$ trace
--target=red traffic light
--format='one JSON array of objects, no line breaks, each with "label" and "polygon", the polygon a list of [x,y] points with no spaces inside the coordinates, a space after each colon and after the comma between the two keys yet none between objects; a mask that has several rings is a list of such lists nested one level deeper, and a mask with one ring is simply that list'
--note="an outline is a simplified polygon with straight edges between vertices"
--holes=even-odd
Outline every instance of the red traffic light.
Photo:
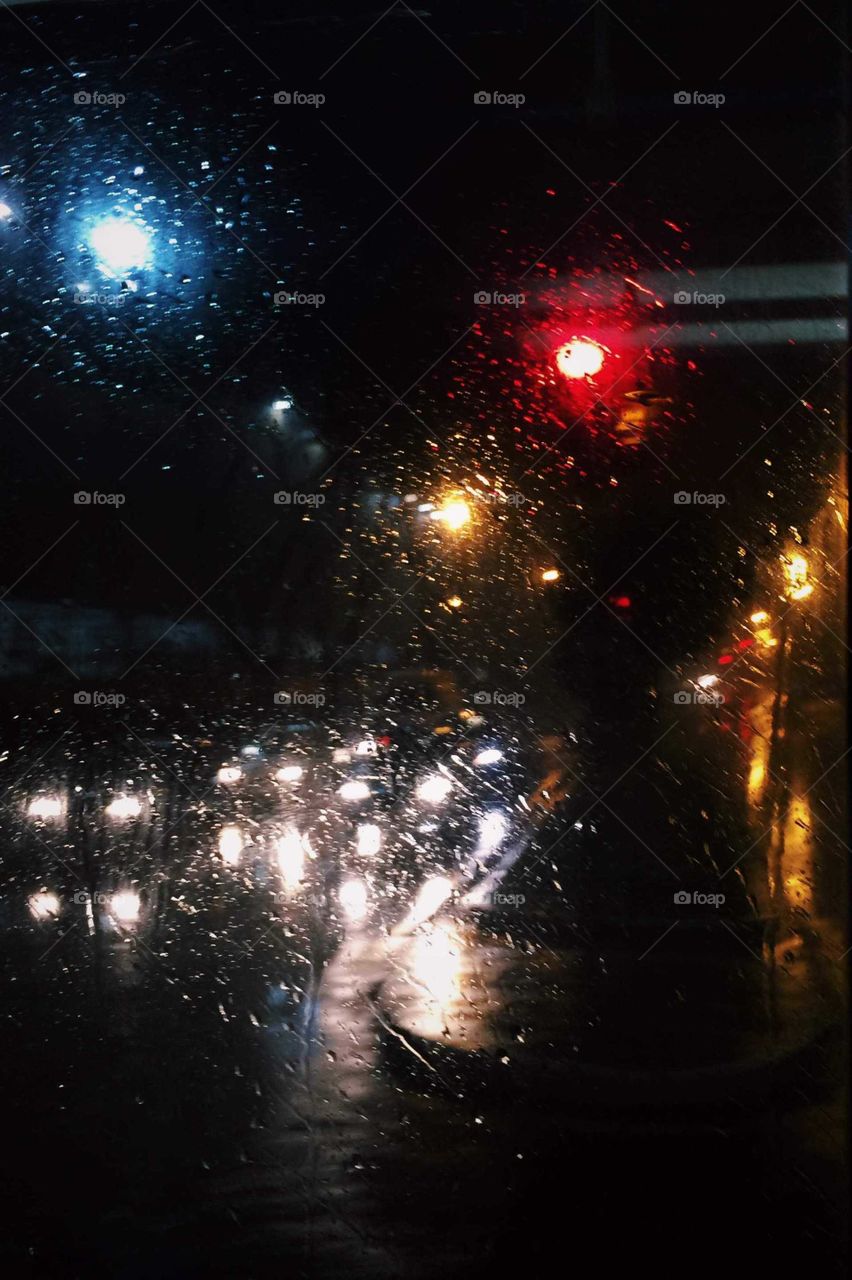
[{"label": "red traffic light", "polygon": [[589,339],[575,338],[559,347],[556,353],[556,366],[563,375],[570,379],[591,378],[601,371],[604,363],[605,350],[601,345]]}]

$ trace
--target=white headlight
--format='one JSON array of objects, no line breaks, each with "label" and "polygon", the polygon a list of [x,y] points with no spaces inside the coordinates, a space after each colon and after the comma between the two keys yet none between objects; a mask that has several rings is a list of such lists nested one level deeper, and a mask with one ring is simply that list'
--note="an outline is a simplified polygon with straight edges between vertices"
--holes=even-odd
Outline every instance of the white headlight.
[{"label": "white headlight", "polygon": [[302,882],[304,875],[305,854],[309,848],[308,842],[294,829],[290,829],[278,838],[277,845],[278,864],[285,886],[289,889],[294,889]]},{"label": "white headlight", "polygon": [[368,907],[368,891],[365,882],[360,879],[351,879],[342,883],[338,892],[339,902],[344,913],[351,922],[360,921],[366,916]]},{"label": "white headlight", "polygon": [[295,783],[300,781],[304,773],[304,767],[296,765],[282,766],[276,771],[275,777],[278,782]]},{"label": "white headlight", "polygon": [[507,827],[507,822],[504,814],[498,811],[491,811],[481,816],[479,824],[479,835],[478,852],[483,853],[491,852],[497,848],[505,835]]},{"label": "white headlight", "polygon": [[29,804],[27,810],[28,816],[35,819],[48,820],[60,818],[63,812],[63,800],[57,796],[40,796],[32,799]]},{"label": "white headlight", "polygon": [[139,816],[142,810],[142,804],[139,798],[135,796],[117,796],[106,806],[105,813],[111,818],[118,820],[125,820]]},{"label": "white headlight", "polygon": [[224,784],[230,784],[239,781],[243,775],[242,769],[238,766],[223,766],[217,772],[216,778],[217,782]]},{"label": "white headlight", "polygon": [[382,840],[382,834],[380,828],[374,824],[365,823],[358,826],[357,833],[357,850],[359,854],[369,857],[377,854],[381,848]]},{"label": "white headlight", "polygon": [[338,793],[341,798],[346,801],[360,801],[369,798],[371,791],[369,785],[363,781],[351,780],[341,785]]},{"label": "white headlight", "polygon": [[138,919],[141,908],[141,900],[137,893],[130,891],[123,891],[113,895],[110,901],[110,912],[120,923],[129,924],[134,922]]},{"label": "white headlight", "polygon": [[473,763],[477,766],[487,766],[498,762],[503,759],[503,753],[498,749],[491,748],[480,751],[474,758]]},{"label": "white headlight", "polygon": [[433,876],[422,883],[411,914],[414,920],[418,922],[424,921],[437,911],[451,895],[453,891],[453,883],[446,876]]},{"label": "white headlight", "polygon": [[35,920],[44,920],[58,915],[60,907],[59,898],[55,894],[44,891],[31,895],[28,901],[29,910]]},{"label": "white headlight", "polygon": [[233,826],[226,826],[221,829],[218,839],[218,848],[224,862],[231,867],[239,864],[244,843],[243,834],[239,827]]},{"label": "white headlight", "polygon": [[430,804],[440,804],[447,798],[453,788],[451,780],[442,774],[432,774],[418,785],[416,793],[419,800]]}]

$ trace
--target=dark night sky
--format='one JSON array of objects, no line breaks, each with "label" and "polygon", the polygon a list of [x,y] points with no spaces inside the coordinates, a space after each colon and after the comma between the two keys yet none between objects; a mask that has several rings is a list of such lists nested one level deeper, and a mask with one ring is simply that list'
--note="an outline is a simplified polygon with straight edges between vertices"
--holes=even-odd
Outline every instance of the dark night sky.
[{"label": "dark night sky", "polygon": [[[274,490],[305,480],[305,442],[322,441],[319,471],[379,420],[380,425],[331,474],[326,519],[343,531],[353,492],[428,474],[427,428],[440,441],[461,421],[477,453],[475,418],[501,411],[506,372],[481,374],[476,335],[439,359],[471,322],[470,290],[485,281],[509,287],[602,194],[619,217],[596,210],[548,255],[547,265],[561,272],[632,261],[638,270],[656,269],[655,257],[693,267],[737,257],[794,199],[704,107],[677,117],[671,95],[685,86],[726,92],[724,119],[796,193],[811,185],[841,152],[840,44],[801,7],[726,74],[767,23],[750,9],[735,34],[712,13],[697,15],[674,5],[654,8],[652,53],[641,44],[642,14],[623,24],[587,17],[526,75],[522,74],[586,6],[436,5],[429,16],[455,57],[407,11],[397,9],[335,67],[328,69],[376,13],[293,7],[272,18],[260,5],[227,15],[266,67],[200,6],[182,19],[136,67],[133,63],[169,26],[173,5],[22,9],[55,58],[6,14],[9,70],[2,95],[2,180],[27,226],[3,226],[2,368],[9,393],[3,448],[5,579],[11,585],[78,515],[82,517],[63,554],[45,556],[16,591],[32,597],[166,610],[187,604],[185,588],[114,525],[124,516],[199,592],[270,523]],[[156,257],[135,295],[113,308],[75,306],[73,289],[98,273],[85,244],[92,220],[115,206],[138,202],[155,234]],[[325,532],[294,524],[289,515],[225,589],[248,617],[269,614],[269,593],[305,572],[332,573],[337,544]],[[840,248],[802,207],[787,215],[751,255],[756,262],[835,258]],[[831,225],[841,225],[842,164],[808,195],[810,207]],[[519,90],[529,99],[522,112],[474,109],[472,92],[484,85]],[[265,410],[285,386],[302,410],[296,432],[272,428]],[[289,84],[328,94],[323,109],[274,107],[272,91]],[[77,487],[127,493],[124,511],[72,508]],[[271,295],[280,287],[325,293],[323,308],[274,308]],[[121,109],[73,106],[80,85],[127,94]],[[413,413],[392,402],[436,360],[436,367],[407,399]],[[613,193],[606,187],[654,143],[653,150]],[[615,110],[601,121],[588,113],[602,93]],[[390,204],[428,169],[406,200],[418,216]],[[78,481],[21,425],[20,418],[77,474]],[[667,217],[686,229],[682,241],[663,226]],[[213,384],[209,411],[192,399]],[[591,85],[596,40],[603,77]]]}]

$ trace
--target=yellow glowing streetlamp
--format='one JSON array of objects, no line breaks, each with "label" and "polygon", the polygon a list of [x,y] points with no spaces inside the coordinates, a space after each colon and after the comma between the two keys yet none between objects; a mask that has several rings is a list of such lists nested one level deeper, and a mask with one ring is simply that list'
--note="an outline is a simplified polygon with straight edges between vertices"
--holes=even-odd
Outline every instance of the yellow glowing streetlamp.
[{"label": "yellow glowing streetlamp", "polygon": [[551,567],[541,571],[541,581],[544,583],[550,583],[558,581],[562,575],[557,568]]},{"label": "yellow glowing streetlamp", "polygon": [[769,649],[777,647],[778,639],[774,636],[771,626],[771,618],[767,610],[757,610],[750,615],[749,621],[753,629],[753,634],[756,644],[762,648]]},{"label": "yellow glowing streetlamp", "polygon": [[471,510],[467,502],[459,498],[454,498],[448,500],[432,513],[433,519],[442,523],[453,532],[459,531],[471,521]]},{"label": "yellow glowing streetlamp", "polygon": [[781,556],[786,580],[785,596],[792,601],[801,601],[809,597],[813,592],[814,586],[809,580],[809,566],[806,557],[798,552],[789,555]]}]

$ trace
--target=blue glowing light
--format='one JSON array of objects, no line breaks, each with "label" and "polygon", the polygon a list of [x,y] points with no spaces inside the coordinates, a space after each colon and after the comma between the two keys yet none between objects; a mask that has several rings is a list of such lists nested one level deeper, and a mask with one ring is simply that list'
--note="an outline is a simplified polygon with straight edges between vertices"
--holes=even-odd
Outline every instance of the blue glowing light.
[{"label": "blue glowing light", "polygon": [[111,271],[125,271],[144,267],[148,262],[151,248],[150,237],[144,229],[135,223],[118,217],[110,217],[99,222],[92,231],[90,237],[90,244],[97,256],[101,267]]}]

